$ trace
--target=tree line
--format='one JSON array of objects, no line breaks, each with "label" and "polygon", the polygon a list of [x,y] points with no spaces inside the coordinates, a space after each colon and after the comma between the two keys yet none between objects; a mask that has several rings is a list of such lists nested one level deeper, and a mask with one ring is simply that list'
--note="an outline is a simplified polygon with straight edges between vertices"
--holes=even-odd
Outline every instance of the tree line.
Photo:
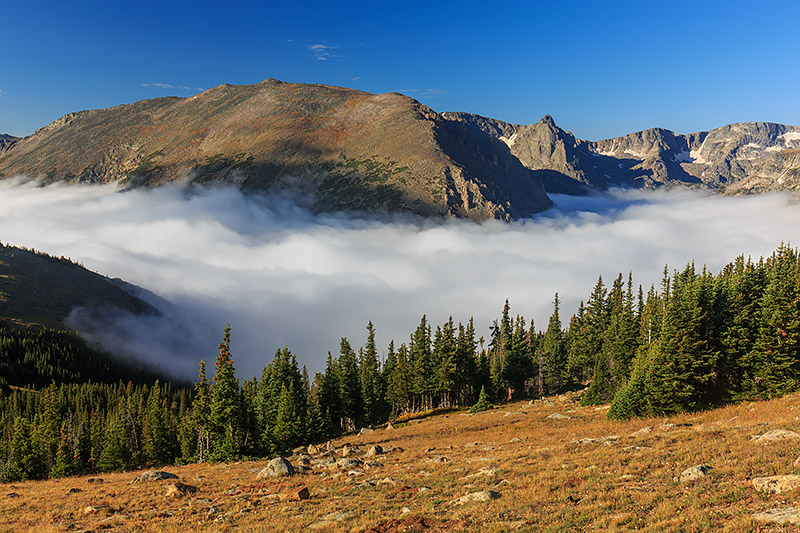
[{"label": "tree line", "polygon": [[[543,331],[521,316],[513,316],[508,300],[489,329],[488,338],[478,337],[472,319],[458,324],[451,318],[434,328],[425,315],[404,343],[391,342],[380,358],[373,323],[367,323],[365,344],[358,348],[342,337],[337,354],[328,354],[325,369],[311,378],[288,347],[277,350],[260,377],[239,382],[230,348],[230,326],[226,326],[210,380],[203,360],[194,386],[184,387],[167,382],[55,383],[41,388],[35,379],[25,388],[4,387],[0,405],[0,480],[48,477],[178,463],[266,456],[422,411],[473,406],[482,390],[482,401],[500,402],[585,388],[580,401],[586,405],[610,403],[610,418],[667,414],[713,407],[733,401],[767,398],[800,389],[800,254],[784,244],[771,255],[756,262],[741,256],[715,275],[692,264],[671,273],[665,268],[660,287],[634,288],[632,276],[618,275],[608,287],[601,277],[566,325],[561,324],[559,295],[553,299],[553,311]],[[9,356],[0,336],[0,363]],[[48,375],[69,381],[52,370]]]}]

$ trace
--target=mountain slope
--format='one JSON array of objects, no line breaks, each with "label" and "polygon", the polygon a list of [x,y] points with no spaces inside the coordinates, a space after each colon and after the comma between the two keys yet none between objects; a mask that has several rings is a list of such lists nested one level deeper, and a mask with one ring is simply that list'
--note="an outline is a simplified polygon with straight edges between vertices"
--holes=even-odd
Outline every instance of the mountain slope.
[{"label": "mountain slope", "polygon": [[0,319],[18,326],[43,326],[56,329],[64,329],[64,320],[75,308],[86,307],[88,312],[101,313],[110,308],[116,308],[136,314],[159,314],[156,309],[132,294],[136,288],[120,280],[113,280],[90,271],[64,258],[57,258],[25,249],[0,244]]},{"label": "mountain slope", "polygon": [[256,85],[220,86],[189,98],[160,98],[117,107],[69,114],[14,144],[0,160],[0,176],[24,175],[54,181],[107,183],[119,180],[127,186],[153,186],[170,181],[187,179],[198,183],[229,183],[251,192],[296,187],[313,195],[313,208],[320,211],[406,211],[424,215],[506,219],[528,215],[551,206],[540,181],[501,146],[488,137],[468,134],[417,101],[396,93],[377,95],[349,89],[266,80]]}]

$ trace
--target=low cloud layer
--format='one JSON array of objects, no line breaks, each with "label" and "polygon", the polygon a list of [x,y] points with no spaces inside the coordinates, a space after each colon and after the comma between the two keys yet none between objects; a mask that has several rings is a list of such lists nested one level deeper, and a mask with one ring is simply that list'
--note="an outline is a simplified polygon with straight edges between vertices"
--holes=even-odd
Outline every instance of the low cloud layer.
[{"label": "low cloud layer", "polygon": [[96,337],[182,374],[194,375],[198,359],[214,360],[224,324],[232,324],[232,350],[240,377],[258,376],[276,349],[288,345],[311,371],[322,370],[328,350],[336,352],[341,335],[362,346],[367,320],[375,324],[383,350],[391,339],[404,342],[424,313],[436,325],[451,315],[458,322],[474,316],[479,335],[488,336],[488,328],[508,297],[513,310],[545,328],[555,291],[562,297],[562,319],[565,323],[601,273],[609,282],[620,272],[632,270],[636,284],[659,283],[664,265],[679,269],[692,259],[716,272],[741,252],[755,257],[772,252],[781,242],[800,243],[800,206],[786,193],[732,198],[687,191],[629,192],[582,198],[555,196],[556,208],[531,220],[507,224],[493,221],[482,224],[452,221],[440,225],[411,218],[380,222],[314,215],[283,198],[246,197],[234,189],[192,190],[168,187],[119,193],[113,186],[52,186],[44,188],[4,181],[0,186],[0,241],[69,257],[106,276],[119,277],[155,293],[169,302],[154,302],[167,312],[164,319],[143,321],[111,316],[102,325],[77,312],[72,319]]}]

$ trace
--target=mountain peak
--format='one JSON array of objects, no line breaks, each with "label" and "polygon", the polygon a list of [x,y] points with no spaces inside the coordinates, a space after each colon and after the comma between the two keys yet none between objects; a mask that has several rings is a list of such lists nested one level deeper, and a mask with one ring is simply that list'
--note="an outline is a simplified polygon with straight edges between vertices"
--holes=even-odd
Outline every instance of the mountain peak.
[{"label": "mountain peak", "polygon": [[539,121],[539,125],[540,124],[546,125],[552,128],[556,128],[556,124],[554,120],[551,115],[547,114]]}]

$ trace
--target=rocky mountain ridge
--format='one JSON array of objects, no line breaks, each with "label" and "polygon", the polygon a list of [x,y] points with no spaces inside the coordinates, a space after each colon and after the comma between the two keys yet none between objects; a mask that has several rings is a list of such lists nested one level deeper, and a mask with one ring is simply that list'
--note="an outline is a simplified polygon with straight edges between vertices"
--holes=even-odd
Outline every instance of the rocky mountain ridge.
[{"label": "rocky mountain ridge", "polygon": [[500,144],[485,136],[476,136],[457,122],[449,121],[417,101],[397,93],[376,95],[346,88],[267,81],[243,86],[222,85],[189,98],[158,98],[110,108],[69,114],[14,144],[0,160],[0,176],[23,175],[53,181],[102,183],[119,182],[127,187],[154,186],[179,179],[203,184],[230,183],[250,192],[296,187],[309,194],[316,211],[405,211],[427,216],[454,216],[478,219],[528,216],[552,205],[541,182]]},{"label": "rocky mountain ridge", "polygon": [[70,113],[23,139],[0,136],[0,177],[26,176],[48,182],[120,183],[124,187],[150,187],[174,181],[208,184],[232,184],[246,191],[300,190],[315,211],[410,212],[424,216],[509,219],[529,216],[553,205],[545,192],[578,194],[615,187],[650,188],[684,186],[734,194],[800,188],[800,127],[769,123],[738,123],[699,133],[679,134],[658,127],[602,141],[581,140],[558,126],[549,114],[535,124],[517,125],[468,113],[454,112],[439,113],[400,93],[373,94],[351,89],[321,85],[287,83],[270,79],[254,85],[222,85],[188,98],[157,98],[111,108]]},{"label": "rocky mountain ridge", "polygon": [[[662,128],[653,128],[615,138],[598,141],[581,140],[558,127],[549,115],[536,124],[516,125],[465,113],[443,113],[446,118],[463,123],[475,133],[494,138],[507,144],[511,153],[527,167],[542,174],[548,192],[576,192],[580,186],[601,190],[614,186],[648,188],[679,185],[735,194],[771,190],[793,190],[800,187],[800,127],[761,122],[732,124],[704,132],[677,134]],[[550,171],[550,176],[540,173]]]}]

